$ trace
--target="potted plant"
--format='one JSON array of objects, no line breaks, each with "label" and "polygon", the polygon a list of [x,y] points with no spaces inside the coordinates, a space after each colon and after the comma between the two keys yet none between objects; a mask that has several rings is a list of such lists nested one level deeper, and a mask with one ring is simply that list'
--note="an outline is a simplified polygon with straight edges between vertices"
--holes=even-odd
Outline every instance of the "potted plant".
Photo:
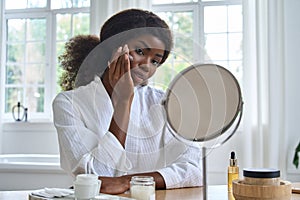
[{"label": "potted plant", "polygon": [[298,153],[300,152],[300,141],[297,147],[296,147],[294,156],[293,161],[293,163],[298,170],[299,162],[299,157]]}]

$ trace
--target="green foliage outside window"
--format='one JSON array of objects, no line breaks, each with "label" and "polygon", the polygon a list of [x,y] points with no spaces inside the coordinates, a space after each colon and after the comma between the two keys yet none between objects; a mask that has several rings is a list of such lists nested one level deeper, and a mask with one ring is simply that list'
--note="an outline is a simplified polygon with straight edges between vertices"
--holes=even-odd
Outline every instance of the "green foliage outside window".
[{"label": "green foliage outside window", "polygon": [[[57,23],[59,26],[57,33],[57,40],[56,47],[57,53],[56,58],[57,58],[64,53],[65,43],[66,42],[73,36],[80,35],[88,35],[89,33],[89,14],[83,13],[80,13],[76,14],[72,15],[74,16],[68,15],[69,16],[64,15],[64,16],[60,15],[57,19]],[[56,87],[57,92],[59,92],[67,89],[60,86],[62,81],[67,80],[70,82],[74,83],[76,76],[76,74],[67,72],[68,71],[64,71],[60,65],[57,59],[56,75],[57,73],[57,89]],[[71,17],[73,17],[73,20],[71,20]],[[73,21],[73,24],[71,24],[71,21]],[[69,28],[73,26],[73,29]]]},{"label": "green foliage outside window", "polygon": [[189,11],[185,12],[168,12],[156,13],[161,17],[167,22],[172,30],[174,39],[174,47],[167,61],[163,65],[159,67],[156,73],[153,78],[153,85],[161,89],[166,90],[169,84],[177,73],[181,71],[192,64],[193,60],[193,48],[194,42],[192,38],[193,26],[193,13]]},{"label": "green foliage outside window", "polygon": [[300,151],[300,141],[298,145],[295,149],[295,152],[293,160],[293,163],[298,170],[299,162],[299,158],[298,154]]}]

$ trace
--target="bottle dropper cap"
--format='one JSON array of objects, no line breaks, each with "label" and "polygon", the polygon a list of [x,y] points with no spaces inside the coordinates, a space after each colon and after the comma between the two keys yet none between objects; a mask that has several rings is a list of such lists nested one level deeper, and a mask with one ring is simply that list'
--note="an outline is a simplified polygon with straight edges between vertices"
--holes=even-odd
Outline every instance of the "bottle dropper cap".
[{"label": "bottle dropper cap", "polygon": [[235,153],[233,150],[231,153],[230,162],[230,166],[237,166],[237,160],[235,154]]}]

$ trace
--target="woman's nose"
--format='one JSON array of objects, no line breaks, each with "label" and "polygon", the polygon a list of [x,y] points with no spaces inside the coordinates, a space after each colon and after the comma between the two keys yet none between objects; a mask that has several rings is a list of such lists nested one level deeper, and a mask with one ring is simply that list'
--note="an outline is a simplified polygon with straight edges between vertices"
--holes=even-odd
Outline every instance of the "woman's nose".
[{"label": "woman's nose", "polygon": [[151,59],[149,58],[144,58],[140,64],[140,66],[139,64],[140,68],[147,72],[149,72],[151,63]]},{"label": "woman's nose", "polygon": [[148,63],[144,64],[139,65],[139,66],[143,71],[148,72],[150,71],[150,64]]}]

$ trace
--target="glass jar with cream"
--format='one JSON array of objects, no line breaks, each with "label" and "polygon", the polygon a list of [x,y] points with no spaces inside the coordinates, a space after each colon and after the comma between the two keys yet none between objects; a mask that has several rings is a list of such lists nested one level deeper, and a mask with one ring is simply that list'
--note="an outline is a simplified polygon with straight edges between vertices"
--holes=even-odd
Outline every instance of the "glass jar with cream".
[{"label": "glass jar with cream", "polygon": [[130,185],[130,189],[131,197],[136,199],[139,200],[155,200],[155,182],[152,176],[134,176],[131,178]]}]

